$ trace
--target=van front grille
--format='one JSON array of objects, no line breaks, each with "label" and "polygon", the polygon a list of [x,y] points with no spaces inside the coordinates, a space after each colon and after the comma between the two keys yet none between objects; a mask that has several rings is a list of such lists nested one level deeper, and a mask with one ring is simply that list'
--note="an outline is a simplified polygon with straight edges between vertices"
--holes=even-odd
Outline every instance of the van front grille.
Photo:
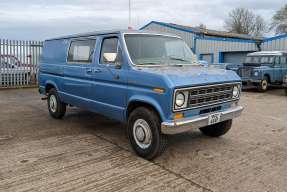
[{"label": "van front grille", "polygon": [[[226,102],[237,100],[239,99],[239,97],[235,98],[233,98],[233,90],[234,86],[239,85],[241,84],[237,82],[237,83],[216,84],[203,86],[194,87],[182,89],[182,91],[188,91],[188,97],[187,108],[184,109],[190,109],[203,107],[210,106]],[[176,91],[181,91],[180,89]]]},{"label": "van front grille", "polygon": [[198,87],[199,88],[196,87],[191,89],[190,93],[189,102],[189,107],[193,108],[194,107],[204,106],[225,101],[227,100],[231,100],[232,98],[233,85],[231,84],[225,84],[221,85],[212,86]]},{"label": "van front grille", "polygon": [[238,75],[241,77],[251,77],[251,70],[252,72],[251,68],[247,67],[249,68],[242,68],[238,71]]}]

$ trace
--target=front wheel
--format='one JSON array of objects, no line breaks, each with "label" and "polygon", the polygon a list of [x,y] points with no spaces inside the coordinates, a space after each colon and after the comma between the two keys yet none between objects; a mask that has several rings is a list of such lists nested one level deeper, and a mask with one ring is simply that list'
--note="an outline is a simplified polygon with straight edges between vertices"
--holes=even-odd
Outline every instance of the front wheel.
[{"label": "front wheel", "polygon": [[228,121],[224,121],[213,125],[211,125],[204,127],[200,128],[200,130],[204,135],[212,137],[219,137],[227,133],[231,128],[232,124],[232,120],[226,120]]},{"label": "front wheel", "polygon": [[150,160],[161,154],[165,149],[167,145],[167,136],[160,133],[160,120],[158,116],[154,110],[144,107],[140,107],[131,112],[128,121],[128,125],[127,129],[130,142],[133,149],[138,155],[148,160]]},{"label": "front wheel", "polygon": [[49,112],[52,117],[58,119],[62,118],[65,114],[66,110],[66,104],[62,102],[61,101],[57,91],[53,88],[49,91],[47,100],[48,108]]},{"label": "front wheel", "polygon": [[268,78],[265,76],[263,80],[261,80],[261,81],[257,86],[258,91],[263,92],[267,91],[268,89]]}]

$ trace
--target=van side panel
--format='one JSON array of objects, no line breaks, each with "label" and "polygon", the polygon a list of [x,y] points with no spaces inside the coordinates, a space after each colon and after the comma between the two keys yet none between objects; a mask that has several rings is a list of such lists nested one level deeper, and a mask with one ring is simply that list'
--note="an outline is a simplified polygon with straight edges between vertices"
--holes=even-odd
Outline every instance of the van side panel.
[{"label": "van side panel", "polygon": [[39,78],[38,76],[39,81],[40,91],[42,94],[46,94],[45,90],[46,84],[50,84],[57,88],[58,91],[62,91],[62,85],[61,81],[64,74],[64,69],[63,67],[66,61],[66,52],[68,44],[69,43],[65,40],[55,40],[51,41],[46,41],[44,42],[42,58],[41,59],[39,70]]}]

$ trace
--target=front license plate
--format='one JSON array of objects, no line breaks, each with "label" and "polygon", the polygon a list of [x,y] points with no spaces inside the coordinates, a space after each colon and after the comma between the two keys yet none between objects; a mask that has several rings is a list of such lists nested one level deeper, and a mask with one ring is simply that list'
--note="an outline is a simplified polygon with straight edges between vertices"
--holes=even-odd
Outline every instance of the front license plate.
[{"label": "front license plate", "polygon": [[217,113],[209,115],[208,121],[208,125],[210,125],[220,122],[221,113]]}]

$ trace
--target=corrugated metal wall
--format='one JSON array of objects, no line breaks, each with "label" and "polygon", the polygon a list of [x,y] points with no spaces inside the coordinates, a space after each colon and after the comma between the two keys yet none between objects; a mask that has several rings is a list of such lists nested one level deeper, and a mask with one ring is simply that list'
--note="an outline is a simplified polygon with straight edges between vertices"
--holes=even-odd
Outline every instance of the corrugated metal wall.
[{"label": "corrugated metal wall", "polygon": [[[146,30],[149,30],[159,32],[169,33],[177,35],[181,37],[187,43],[190,48],[195,48],[196,50],[195,51],[198,56],[201,54],[212,54],[214,63],[218,63],[219,61],[219,53],[222,52],[236,52],[241,51],[245,52],[250,51],[258,51],[258,49],[255,43],[255,42],[248,40],[234,40],[226,38],[227,39],[210,37],[198,38],[196,40],[196,44],[194,39],[197,35],[193,33],[186,31],[175,29],[165,26],[154,23],[151,23],[143,28]],[[196,45],[193,44],[195,43]]]},{"label": "corrugated metal wall", "polygon": [[148,30],[159,32],[169,33],[174,34],[181,37],[192,49],[193,47],[193,43],[195,35],[196,34],[186,32],[171,28],[163,26],[153,23],[151,23],[151,24],[147,26],[143,29]]},{"label": "corrugated metal wall", "polygon": [[287,51],[287,34],[284,34],[276,37],[274,37],[264,40],[262,44],[261,43],[261,47],[262,51]]},{"label": "corrugated metal wall", "polygon": [[228,39],[224,40],[220,38],[216,39],[217,38],[209,38],[205,39],[203,38],[201,39],[197,39],[196,42],[196,54],[200,55],[201,54],[210,54],[208,53],[214,54],[214,62],[217,63],[219,62],[219,53],[222,52],[245,52],[258,51],[258,49],[255,43],[255,42],[250,41],[238,40],[232,40]]}]

